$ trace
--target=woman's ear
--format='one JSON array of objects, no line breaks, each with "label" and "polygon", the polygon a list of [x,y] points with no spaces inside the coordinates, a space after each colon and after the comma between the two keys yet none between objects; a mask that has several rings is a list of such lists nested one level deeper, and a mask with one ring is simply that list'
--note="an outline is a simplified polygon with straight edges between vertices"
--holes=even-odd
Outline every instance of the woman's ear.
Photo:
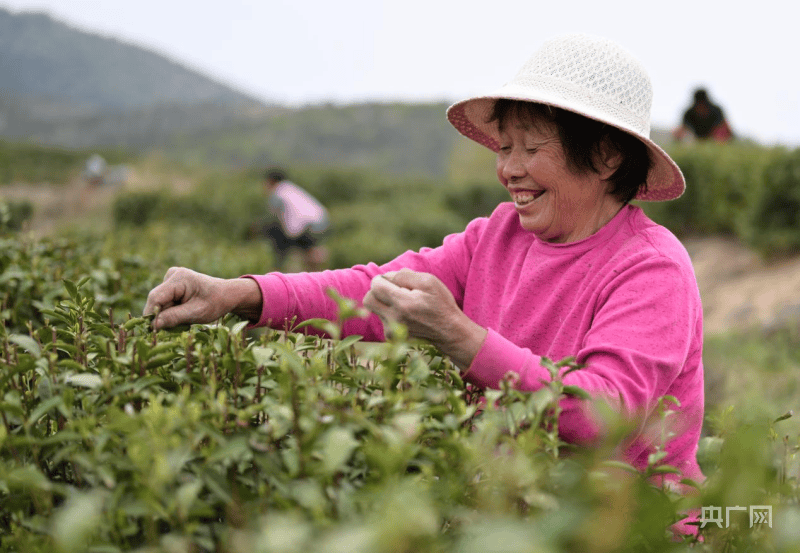
[{"label": "woman's ear", "polygon": [[612,147],[607,140],[601,142],[597,156],[598,166],[598,172],[602,180],[608,180],[616,171],[622,162],[623,157],[617,148]]}]

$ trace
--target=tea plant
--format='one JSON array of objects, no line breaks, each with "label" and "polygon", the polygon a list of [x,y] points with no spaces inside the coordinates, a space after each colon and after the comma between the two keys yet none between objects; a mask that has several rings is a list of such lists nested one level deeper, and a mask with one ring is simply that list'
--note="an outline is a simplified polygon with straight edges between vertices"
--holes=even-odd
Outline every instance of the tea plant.
[{"label": "tea plant", "polygon": [[[72,250],[64,243],[7,243],[2,275],[4,305],[0,335],[0,551],[282,552],[525,551],[792,551],[800,542],[791,523],[797,516],[796,439],[779,435],[780,421],[745,420],[730,410],[713,422],[714,433],[701,441],[700,459],[709,478],[705,483],[683,482],[697,492],[683,497],[659,478],[676,470],[661,463],[675,407],[672,398],[662,398],[657,411],[662,424],[659,443],[644,474],[616,460],[616,451],[629,428],[609,417],[607,438],[597,449],[581,450],[561,441],[558,430],[560,398],[584,393],[563,383],[563,375],[578,368],[571,359],[544,362],[551,379],[539,393],[520,393],[510,375],[498,390],[477,391],[462,381],[458,370],[429,345],[409,340],[400,326],[386,344],[365,344],[357,337],[339,338],[337,324],[315,320],[280,331],[256,331],[234,318],[170,331],[152,331],[149,318],[132,316],[125,308],[146,293],[129,282],[141,278],[142,265],[109,261],[76,279],[96,250]],[[723,529],[714,523],[701,529],[702,540],[673,537],[670,525],[705,506],[775,505],[774,527],[748,527],[744,518]],[[338,298],[342,319],[362,315],[354,306]],[[315,336],[320,329],[333,339]]]}]

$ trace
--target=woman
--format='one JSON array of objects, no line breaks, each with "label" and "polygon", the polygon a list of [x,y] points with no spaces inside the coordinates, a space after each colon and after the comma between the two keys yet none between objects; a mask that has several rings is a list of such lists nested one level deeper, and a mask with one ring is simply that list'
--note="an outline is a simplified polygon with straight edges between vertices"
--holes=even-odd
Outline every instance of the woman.
[{"label": "woman", "polygon": [[324,269],[328,256],[326,247],[320,243],[329,227],[329,219],[327,209],[315,198],[305,190],[289,180],[285,171],[279,168],[271,168],[264,174],[264,184],[269,210],[278,220],[267,227],[265,233],[275,247],[277,265],[282,271],[291,249],[296,248],[301,250],[305,269],[311,271]]},{"label": "woman", "polygon": [[[678,467],[685,478],[702,479],[695,457],[703,415],[702,312],[697,284],[688,254],[672,233],[650,221],[630,200],[669,200],[683,194],[683,175],[669,156],[648,138],[651,85],[645,70],[629,54],[608,40],[571,34],[546,43],[508,84],[492,95],[461,101],[447,110],[449,121],[464,135],[497,152],[496,173],[513,201],[501,204],[490,217],[473,220],[462,233],[449,235],[438,248],[405,253],[383,266],[372,264],[341,270],[289,275],[274,273],[225,281],[174,267],[148,297],[145,313],[161,309],[155,326],[166,327],[186,322],[210,322],[231,311],[262,325],[283,326],[287,317],[336,319],[336,304],[325,294],[328,287],[364,303],[375,315],[345,323],[344,334],[362,334],[367,341],[384,339],[382,320],[396,320],[408,326],[410,335],[428,339],[461,368],[467,382],[493,389],[509,371],[518,374],[517,387],[536,391],[550,375],[540,365],[542,355],[557,360],[573,355],[585,368],[565,376],[565,383],[579,386],[637,422],[639,430],[624,451],[625,460],[643,470],[656,444],[646,429],[661,396],[670,395],[679,399],[677,421],[663,462]],[[566,403],[559,427],[565,439],[587,444],[598,440],[598,425],[576,401]]]}]

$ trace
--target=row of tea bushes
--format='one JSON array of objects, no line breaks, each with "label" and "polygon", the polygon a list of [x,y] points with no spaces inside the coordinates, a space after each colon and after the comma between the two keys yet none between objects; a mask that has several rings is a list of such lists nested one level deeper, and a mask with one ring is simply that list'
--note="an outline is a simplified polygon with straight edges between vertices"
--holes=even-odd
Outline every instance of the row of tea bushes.
[{"label": "row of tea bushes", "polygon": [[[337,325],[314,321],[335,337],[327,341],[295,331],[254,332],[235,320],[154,333],[148,320],[124,310],[142,297],[142,266],[113,262],[91,268],[92,247],[66,243],[6,244],[0,287],[5,302],[0,330],[0,551],[51,552],[268,552],[587,551],[794,551],[800,544],[797,528],[796,437],[779,438],[780,423],[742,412],[730,412],[700,444],[699,460],[708,478],[693,497],[683,498],[613,460],[613,450],[626,428],[612,425],[607,445],[591,452],[574,451],[557,436],[558,397],[582,392],[562,386],[560,369],[577,369],[569,359],[547,365],[553,377],[549,387],[535,394],[519,393],[507,381],[502,389],[483,393],[466,386],[451,363],[431,347],[406,340],[398,328],[393,342],[363,345],[356,337],[336,339]],[[773,525],[750,526],[746,515],[703,528],[704,542],[674,541],[668,529],[688,508],[750,506],[773,506]],[[649,476],[671,471],[654,452]],[[350,304],[340,301],[342,318],[360,315]],[[660,412],[665,424],[673,414],[665,397]]]},{"label": "row of tea bushes", "polygon": [[679,236],[726,235],[736,237],[766,256],[797,253],[800,249],[800,149],[767,148],[744,144],[696,143],[672,148],[670,154],[682,170],[687,182],[686,193],[679,199],[661,203],[642,203],[643,207],[654,220],[668,227]]},{"label": "row of tea bushes", "polygon": [[[724,144],[695,143],[671,147],[670,153],[681,168],[687,180],[687,190],[681,198],[667,202],[641,203],[648,214],[681,237],[715,235],[736,237],[766,256],[797,253],[800,249],[800,149],[769,148],[743,143]],[[333,229],[330,241],[333,265],[338,267],[373,261],[386,261],[408,249],[439,245],[446,234],[462,230],[470,219],[490,213],[499,202],[507,200],[507,193],[490,177],[457,183],[446,180],[404,179],[362,171],[296,169],[292,173],[296,180],[322,200],[331,210]],[[119,223],[141,226],[157,220],[172,224],[195,225],[239,241],[266,213],[260,170],[227,174],[218,171],[204,178],[192,193],[178,197],[159,191],[136,192],[121,196],[114,207],[114,218]]]},{"label": "row of tea bushes", "polygon": [[78,150],[53,146],[44,146],[37,144],[0,140],[0,187],[7,184],[24,182],[37,183],[63,184],[82,174],[87,158],[96,153],[100,153],[108,163],[121,163],[129,161],[134,156],[123,151],[104,148],[97,150]]}]

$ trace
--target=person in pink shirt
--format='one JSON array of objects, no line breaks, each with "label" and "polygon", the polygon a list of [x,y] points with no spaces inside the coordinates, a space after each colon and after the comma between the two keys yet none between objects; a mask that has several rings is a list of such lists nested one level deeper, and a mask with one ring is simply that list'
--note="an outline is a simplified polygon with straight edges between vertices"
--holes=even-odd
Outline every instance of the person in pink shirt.
[{"label": "person in pink shirt", "polygon": [[[647,72],[633,56],[610,40],[586,35],[568,35],[547,41],[509,82],[493,93],[458,102],[447,110],[447,118],[459,132],[496,153],[496,175],[512,201],[500,204],[489,217],[475,219],[460,233],[447,236],[439,247],[405,252],[385,265],[367,264],[339,270],[289,275],[278,273],[223,280],[181,268],[170,268],[163,283],[151,291],[144,312],[160,309],[154,324],[160,328],[187,322],[210,322],[231,311],[258,324],[282,328],[286,319],[336,318],[336,306],[326,293],[328,287],[365,305],[374,315],[346,322],[343,331],[372,341],[384,339],[384,320],[406,324],[411,336],[430,340],[462,370],[465,382],[494,389],[508,373],[515,373],[518,389],[537,391],[550,376],[540,363],[543,356],[557,361],[571,355],[585,368],[565,375],[564,383],[579,386],[636,424],[621,456],[633,466],[644,470],[660,439],[651,431],[660,398],[671,395],[679,401],[663,461],[682,472],[667,479],[704,479],[695,457],[704,413],[701,300],[691,261],[684,247],[670,231],[650,220],[631,200],[660,201],[678,198],[685,189],[684,177],[672,158],[649,138],[652,89]],[[602,438],[602,428],[584,400],[566,399],[558,428],[566,440],[589,447]]]},{"label": "person in pink shirt", "polygon": [[307,191],[289,180],[285,171],[279,168],[271,168],[264,174],[264,185],[268,200],[268,208],[271,214],[275,216],[276,222],[265,227],[265,233],[272,243],[276,253],[276,264],[279,270],[283,270],[288,255],[293,248],[301,250],[305,269],[311,271],[320,270],[325,267],[328,257],[327,249],[321,242],[329,228],[330,224],[328,213],[325,207]]}]

